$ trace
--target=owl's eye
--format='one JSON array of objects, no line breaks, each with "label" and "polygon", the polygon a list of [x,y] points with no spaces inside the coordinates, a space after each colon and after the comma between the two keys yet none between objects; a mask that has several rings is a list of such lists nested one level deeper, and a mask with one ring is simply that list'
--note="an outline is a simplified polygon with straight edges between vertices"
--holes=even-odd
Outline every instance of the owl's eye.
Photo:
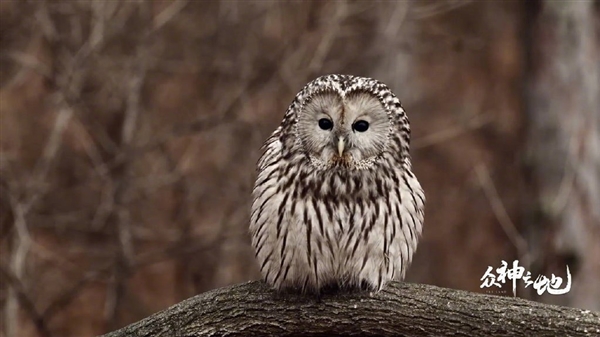
[{"label": "owl's eye", "polygon": [[353,127],[354,130],[359,132],[363,132],[367,131],[369,127],[369,123],[368,122],[363,120],[359,120],[354,123],[352,127]]},{"label": "owl's eye", "polygon": [[319,127],[323,130],[329,130],[333,128],[333,123],[331,120],[326,118],[323,118],[318,121],[318,123]]}]

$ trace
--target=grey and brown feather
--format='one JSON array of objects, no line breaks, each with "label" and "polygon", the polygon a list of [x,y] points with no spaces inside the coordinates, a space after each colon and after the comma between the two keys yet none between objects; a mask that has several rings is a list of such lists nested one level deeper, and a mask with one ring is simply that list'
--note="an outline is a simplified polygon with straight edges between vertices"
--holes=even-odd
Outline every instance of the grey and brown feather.
[{"label": "grey and brown feather", "polygon": [[[281,124],[264,144],[263,153],[258,162],[258,176],[254,187],[250,229],[252,243],[261,272],[266,282],[278,290],[295,289],[305,292],[319,292],[326,287],[382,289],[389,280],[402,280],[411,261],[422,231],[425,195],[417,179],[412,172],[409,152],[410,132],[409,121],[398,99],[385,84],[373,79],[346,75],[326,75],[318,78],[307,84],[297,95],[285,114]],[[358,132],[355,123],[359,120],[368,122],[368,129]],[[328,119],[333,125],[329,130],[318,127],[321,119]]]}]

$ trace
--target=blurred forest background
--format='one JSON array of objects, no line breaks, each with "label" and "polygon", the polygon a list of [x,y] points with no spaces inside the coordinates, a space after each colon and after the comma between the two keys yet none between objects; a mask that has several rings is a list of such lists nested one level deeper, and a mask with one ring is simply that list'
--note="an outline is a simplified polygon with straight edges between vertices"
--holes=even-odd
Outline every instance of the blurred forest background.
[{"label": "blurred forest background", "polygon": [[345,73],[376,78],[385,83],[400,97],[411,121],[413,166],[427,194],[424,234],[407,280],[503,296],[513,296],[510,282],[503,288],[480,289],[481,278],[488,267],[517,259],[533,275],[565,276],[567,264],[574,279],[570,292],[563,296],[539,295],[518,282],[517,297],[600,311],[600,1],[478,1],[456,0],[382,2],[352,1],[311,2],[247,1],[0,1],[0,111],[1,115],[0,202],[0,335],[5,336],[91,336],[124,326],[202,291],[259,278],[247,232],[251,192],[260,146],[279,123],[290,102],[306,82],[326,73]]}]

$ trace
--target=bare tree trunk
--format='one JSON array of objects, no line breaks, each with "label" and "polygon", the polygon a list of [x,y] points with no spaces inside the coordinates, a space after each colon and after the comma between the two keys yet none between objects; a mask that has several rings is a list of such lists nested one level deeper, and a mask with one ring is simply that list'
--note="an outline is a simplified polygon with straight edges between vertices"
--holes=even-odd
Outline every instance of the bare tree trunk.
[{"label": "bare tree trunk", "polygon": [[338,335],[379,336],[521,336],[525,334],[536,336],[588,336],[600,333],[600,313],[584,310],[543,304],[517,298],[486,295],[420,284],[394,283],[377,294],[361,293],[330,295],[317,299],[305,296],[275,293],[263,283],[256,281],[211,291],[191,298],[130,326],[108,334],[103,337],[142,336],[261,336],[269,335],[286,336],[333,336]]},{"label": "bare tree trunk", "polygon": [[[562,299],[561,304],[596,310],[600,310],[600,288],[597,283],[600,278],[600,73],[599,13],[594,1],[542,1],[530,8],[532,33],[529,43],[531,50],[530,66],[532,70],[528,103],[530,122],[530,150],[535,181],[539,189],[541,223],[548,226],[542,226],[531,235],[540,238],[538,255],[547,257],[548,261],[564,261],[574,272],[573,291]],[[556,267],[564,270],[564,266],[553,266],[541,261],[544,269],[552,271]]]}]

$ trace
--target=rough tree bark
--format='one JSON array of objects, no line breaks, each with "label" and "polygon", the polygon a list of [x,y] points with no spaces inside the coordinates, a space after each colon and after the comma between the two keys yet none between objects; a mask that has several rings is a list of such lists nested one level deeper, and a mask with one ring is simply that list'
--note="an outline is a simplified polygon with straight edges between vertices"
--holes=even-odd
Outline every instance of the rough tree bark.
[{"label": "rough tree bark", "polygon": [[263,283],[255,281],[200,294],[120,330],[108,334],[103,337],[146,336],[262,336],[266,335],[287,336],[338,336],[342,335],[365,336],[583,336],[600,335],[600,313],[586,310],[542,304],[517,298],[479,294],[421,284],[393,283],[384,290],[376,294],[362,293],[327,295],[319,300],[313,297],[275,293]]}]

